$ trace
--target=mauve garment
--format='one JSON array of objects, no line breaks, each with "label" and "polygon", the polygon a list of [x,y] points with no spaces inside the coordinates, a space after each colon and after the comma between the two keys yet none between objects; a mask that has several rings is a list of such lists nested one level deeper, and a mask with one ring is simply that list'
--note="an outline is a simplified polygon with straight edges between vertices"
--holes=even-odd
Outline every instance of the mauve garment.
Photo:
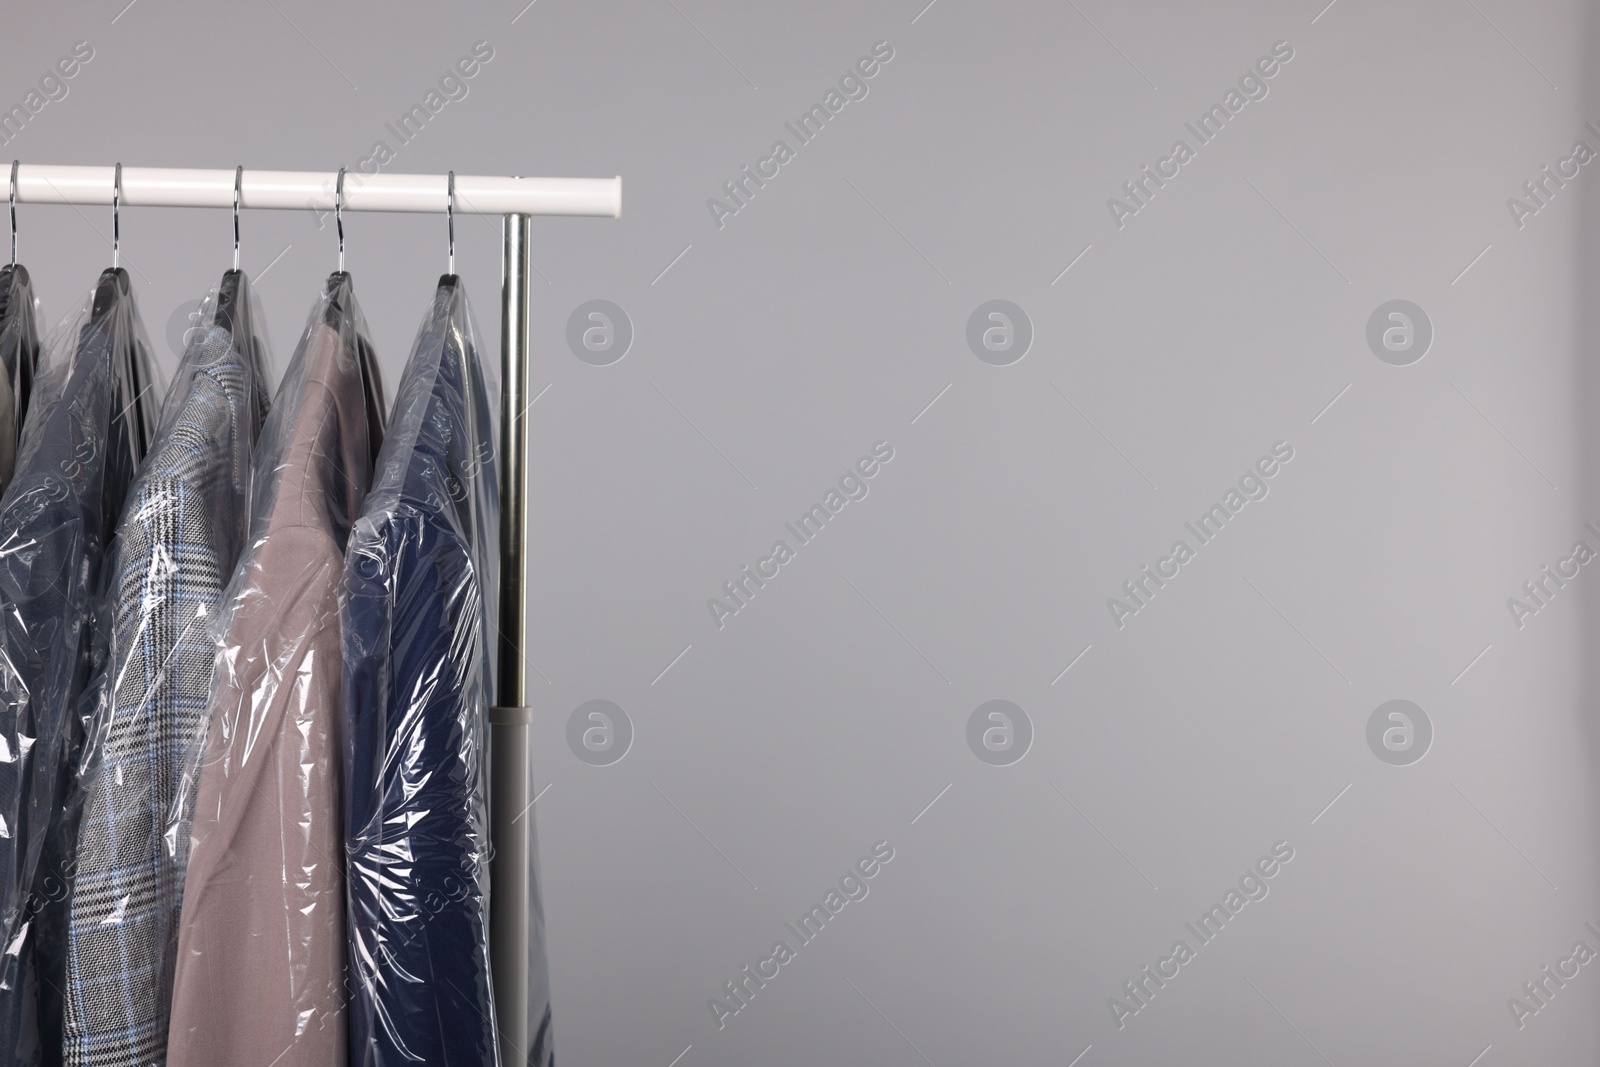
[{"label": "mauve garment", "polygon": [[271,418],[284,417],[282,426],[265,430],[260,472],[276,471],[276,483],[254,517],[254,533],[230,589],[207,740],[198,780],[167,1055],[170,1067],[343,1067],[347,1053],[343,975],[345,948],[340,724],[341,634],[338,600],[345,540],[371,478],[369,418],[355,342],[359,315],[351,302],[339,329],[315,322],[286,377]]}]

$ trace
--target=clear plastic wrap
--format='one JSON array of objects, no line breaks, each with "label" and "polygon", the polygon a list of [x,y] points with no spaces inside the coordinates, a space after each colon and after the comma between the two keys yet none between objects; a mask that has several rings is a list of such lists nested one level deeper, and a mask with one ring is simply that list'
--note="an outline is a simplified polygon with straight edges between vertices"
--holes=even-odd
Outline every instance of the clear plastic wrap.
[{"label": "clear plastic wrap", "polygon": [[223,590],[245,539],[252,452],[264,417],[266,352],[245,276],[232,270],[203,306],[202,323],[181,358],[145,460],[139,466],[107,553],[97,607],[96,671],[84,695],[90,716],[72,811],[78,827],[67,915],[67,956],[62,1056],[67,1065],[149,1065],[163,1062],[166,1010],[187,837],[172,813],[210,689],[214,658],[211,628]]},{"label": "clear plastic wrap", "polygon": [[36,306],[27,269],[15,263],[0,268],[0,493],[8,485],[14,472],[19,438],[29,404],[33,380],[40,352]]},{"label": "clear plastic wrap", "polygon": [[344,609],[346,804],[351,1002],[349,1063],[369,1067],[415,1063],[497,1067],[498,1053],[488,954],[487,710],[492,689],[491,660],[495,622],[498,503],[490,406],[466,297],[457,277],[443,277],[403,374],[374,483],[347,550]]},{"label": "clear plastic wrap", "polygon": [[91,603],[108,541],[143,450],[146,410],[128,390],[131,383],[155,384],[144,336],[125,271],[105,271],[83,310],[57,332],[34,381],[13,478],[0,501],[0,810],[7,832],[0,840],[0,1007],[0,1061],[36,1063],[42,1047],[53,1061],[59,1049],[65,960],[65,913],[73,828],[67,809],[85,729],[79,699],[90,672]]},{"label": "clear plastic wrap", "polygon": [[258,446],[249,540],[224,597],[214,648],[216,670],[199,757],[191,771],[192,827],[187,831],[177,816],[168,832],[176,839],[192,834],[179,930],[166,1063],[174,1067],[268,1064],[280,1067],[341,1064],[346,1057],[344,864],[341,817],[341,635],[338,599],[347,539],[370,482],[373,456],[382,437],[382,392],[366,327],[345,273],[330,277],[281,384]]}]

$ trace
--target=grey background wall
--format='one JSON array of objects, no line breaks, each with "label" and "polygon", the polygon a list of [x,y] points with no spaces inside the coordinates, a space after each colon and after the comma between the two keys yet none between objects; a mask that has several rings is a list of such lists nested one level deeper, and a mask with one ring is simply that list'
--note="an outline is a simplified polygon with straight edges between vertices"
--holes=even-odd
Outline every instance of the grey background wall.
[{"label": "grey background wall", "polygon": [[[0,147],[27,162],[357,170],[386,141],[389,171],[625,176],[625,218],[537,223],[535,545],[538,813],[559,1056],[564,1064],[1445,1064],[1592,1064],[1600,1050],[1600,884],[1596,849],[1595,578],[1574,543],[1599,552],[1592,320],[1597,177],[1573,149],[1600,150],[1595,14],[1589,5],[1481,0],[1155,3],[917,1],[741,5],[712,0],[195,4],[115,1],[10,9],[0,50],[0,104],[18,103],[78,40],[94,57]],[[347,256],[392,384],[445,256],[442,217],[349,216]],[[157,349],[230,261],[226,212],[128,210],[123,248]],[[335,246],[330,219],[250,211],[243,240],[283,366]],[[69,311],[108,260],[108,212],[24,206],[21,250],[53,319]],[[457,256],[490,343],[498,332],[498,224],[459,219]],[[787,530],[878,441],[894,453],[809,544]],[[892,854],[807,944],[789,929],[878,843]],[[390,130],[480,40],[494,53],[405,144]],[[598,352],[568,345],[568,318],[596,298],[622,308],[633,336]],[[788,130],[876,45],[891,52],[807,144]],[[782,539],[794,552],[735,615],[706,603]],[[1237,501],[1223,532],[1204,544],[1185,524]],[[735,202],[722,189],[747,165],[772,175]],[[1189,129],[1215,103],[1229,119],[1208,144]],[[1229,919],[1208,943],[1190,929],[1216,904]],[[794,158],[762,165],[782,138]],[[1194,158],[1162,163],[1182,138]]]}]

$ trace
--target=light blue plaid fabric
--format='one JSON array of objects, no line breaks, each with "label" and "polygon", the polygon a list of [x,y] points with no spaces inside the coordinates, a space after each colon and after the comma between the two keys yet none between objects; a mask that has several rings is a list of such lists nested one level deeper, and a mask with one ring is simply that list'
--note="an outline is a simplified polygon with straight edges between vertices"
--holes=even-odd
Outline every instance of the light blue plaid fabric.
[{"label": "light blue plaid fabric", "polygon": [[64,1063],[70,1067],[153,1067],[164,1063],[173,961],[189,834],[179,787],[202,729],[216,652],[209,629],[237,551],[238,506],[229,490],[236,439],[248,419],[248,370],[222,330],[206,340],[227,351],[195,374],[181,411],[156,443],[125,506],[109,571],[110,646],[86,756],[82,814],[69,918]]}]

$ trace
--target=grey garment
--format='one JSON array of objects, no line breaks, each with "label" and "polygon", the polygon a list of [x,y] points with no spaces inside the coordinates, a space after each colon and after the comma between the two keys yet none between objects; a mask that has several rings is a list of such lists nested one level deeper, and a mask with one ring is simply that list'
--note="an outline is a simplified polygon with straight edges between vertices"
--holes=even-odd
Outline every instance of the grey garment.
[{"label": "grey garment", "polygon": [[164,426],[129,496],[108,562],[108,646],[83,763],[83,807],[69,908],[63,1058],[68,1067],[148,1067],[165,1062],[167,1015],[188,839],[187,817],[178,789],[200,733],[216,655],[209,627],[240,547],[245,488],[236,475],[239,455],[253,442],[257,384],[253,366],[236,350],[227,331],[217,328],[186,354]]}]

